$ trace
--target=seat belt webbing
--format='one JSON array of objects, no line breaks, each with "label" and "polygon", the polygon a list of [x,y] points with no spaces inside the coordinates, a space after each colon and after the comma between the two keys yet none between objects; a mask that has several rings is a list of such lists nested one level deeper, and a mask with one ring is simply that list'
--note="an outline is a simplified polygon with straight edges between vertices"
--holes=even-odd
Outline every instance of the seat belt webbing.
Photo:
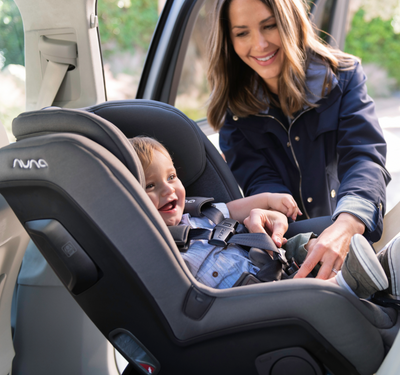
[{"label": "seat belt webbing", "polygon": [[44,75],[42,81],[37,103],[36,105],[36,109],[40,109],[52,105],[68,69],[69,65],[55,62],[51,61],[48,61]]}]

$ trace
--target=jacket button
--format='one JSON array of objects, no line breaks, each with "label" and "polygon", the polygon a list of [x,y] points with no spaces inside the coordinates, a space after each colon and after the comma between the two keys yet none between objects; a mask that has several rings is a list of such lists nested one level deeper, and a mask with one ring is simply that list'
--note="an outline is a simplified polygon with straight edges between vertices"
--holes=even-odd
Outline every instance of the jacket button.
[{"label": "jacket button", "polygon": [[217,277],[218,276],[218,272],[214,271],[212,274],[213,277]]},{"label": "jacket button", "polygon": [[234,115],[233,118],[234,121],[238,121],[239,117],[238,119],[238,116]]},{"label": "jacket button", "polygon": [[297,135],[295,138],[295,141],[299,141],[300,139],[299,135],[298,137]]},{"label": "jacket button", "polygon": [[310,197],[308,199],[307,197],[307,202],[310,203],[314,200],[312,199],[314,198]]},{"label": "jacket button", "polygon": [[287,142],[287,147],[290,147],[290,142]]},{"label": "jacket button", "polygon": [[331,197],[334,198],[335,198],[336,194],[336,192],[333,188],[331,191]]}]

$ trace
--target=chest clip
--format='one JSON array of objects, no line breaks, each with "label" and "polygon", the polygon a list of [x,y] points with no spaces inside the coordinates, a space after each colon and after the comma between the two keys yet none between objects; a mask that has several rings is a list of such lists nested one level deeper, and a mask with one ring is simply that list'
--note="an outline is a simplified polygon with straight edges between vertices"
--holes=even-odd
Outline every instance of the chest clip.
[{"label": "chest clip", "polygon": [[216,225],[212,233],[212,237],[208,242],[210,245],[223,247],[227,246],[230,238],[236,233],[236,229],[238,226],[239,222],[235,220],[226,217],[223,221]]}]

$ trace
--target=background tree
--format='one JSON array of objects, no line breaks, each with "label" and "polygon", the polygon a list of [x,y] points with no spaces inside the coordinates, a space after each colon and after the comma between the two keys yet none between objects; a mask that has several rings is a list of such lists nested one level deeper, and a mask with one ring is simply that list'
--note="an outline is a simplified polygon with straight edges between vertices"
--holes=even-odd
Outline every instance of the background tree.
[{"label": "background tree", "polygon": [[0,0],[0,69],[9,64],[15,64],[24,65],[24,41],[22,21],[19,11],[13,0]]},{"label": "background tree", "polygon": [[371,96],[386,96],[390,95],[392,91],[398,90],[400,86],[400,71],[398,68],[398,62],[400,54],[400,0],[351,0],[349,31],[347,35],[345,46],[345,51],[360,57],[369,77],[367,83]]},{"label": "background tree", "polygon": [[158,0],[100,0],[97,4],[103,54],[107,57],[115,51],[120,53],[123,52],[130,52],[134,54],[135,50],[139,49],[142,51],[146,51],[151,40],[156,23],[158,19]]}]

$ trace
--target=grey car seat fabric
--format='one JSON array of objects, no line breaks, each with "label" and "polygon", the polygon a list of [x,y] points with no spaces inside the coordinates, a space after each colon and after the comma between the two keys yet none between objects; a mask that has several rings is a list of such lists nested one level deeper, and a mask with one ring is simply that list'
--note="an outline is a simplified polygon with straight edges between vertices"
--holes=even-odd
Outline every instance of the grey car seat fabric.
[{"label": "grey car seat fabric", "polygon": [[[84,125],[93,117],[93,123],[119,133],[111,123],[95,115],[72,110],[56,110],[25,113],[14,122],[14,132],[20,140],[0,150],[0,190],[68,290],[104,335],[118,347],[117,337],[122,332],[133,336],[154,355],[160,365],[160,374],[272,374],[273,369],[295,365],[297,369],[305,368],[304,373],[356,374],[372,374],[377,370],[385,355],[385,340],[389,343],[397,332],[397,312],[358,300],[337,286],[313,279],[282,281],[216,291],[199,283],[193,278],[182,259],[168,230],[137,179],[143,174],[140,165],[130,169],[105,142],[99,143],[85,136],[85,127],[79,127],[82,116]],[[203,195],[205,188],[221,202],[234,195],[227,187],[229,182],[219,183],[215,190],[213,184],[206,186],[208,173],[223,181],[223,176],[207,151],[209,147],[198,130],[191,130],[181,141],[188,146],[184,155],[178,156],[179,143],[170,140],[186,126],[196,129],[194,123],[168,105],[146,101],[109,102],[86,110],[100,114],[123,110],[124,124],[138,130],[123,131],[129,136],[145,133],[163,141],[172,153],[188,189]],[[66,112],[73,113],[70,132],[67,122],[61,132],[52,132],[51,122],[57,123],[58,115],[63,119]],[[196,159],[203,149],[206,161],[193,168],[190,159]],[[129,154],[133,152],[124,141],[111,144]],[[128,359],[130,346],[126,344],[121,350]],[[136,108],[147,116],[142,118],[134,113]],[[21,167],[15,160],[22,160],[28,168]],[[108,116],[117,125],[119,115],[115,117]],[[45,161],[37,164],[27,162],[38,159]],[[162,122],[166,129],[157,129]],[[35,125],[31,134],[32,120]],[[136,178],[131,172],[136,169]]]}]

